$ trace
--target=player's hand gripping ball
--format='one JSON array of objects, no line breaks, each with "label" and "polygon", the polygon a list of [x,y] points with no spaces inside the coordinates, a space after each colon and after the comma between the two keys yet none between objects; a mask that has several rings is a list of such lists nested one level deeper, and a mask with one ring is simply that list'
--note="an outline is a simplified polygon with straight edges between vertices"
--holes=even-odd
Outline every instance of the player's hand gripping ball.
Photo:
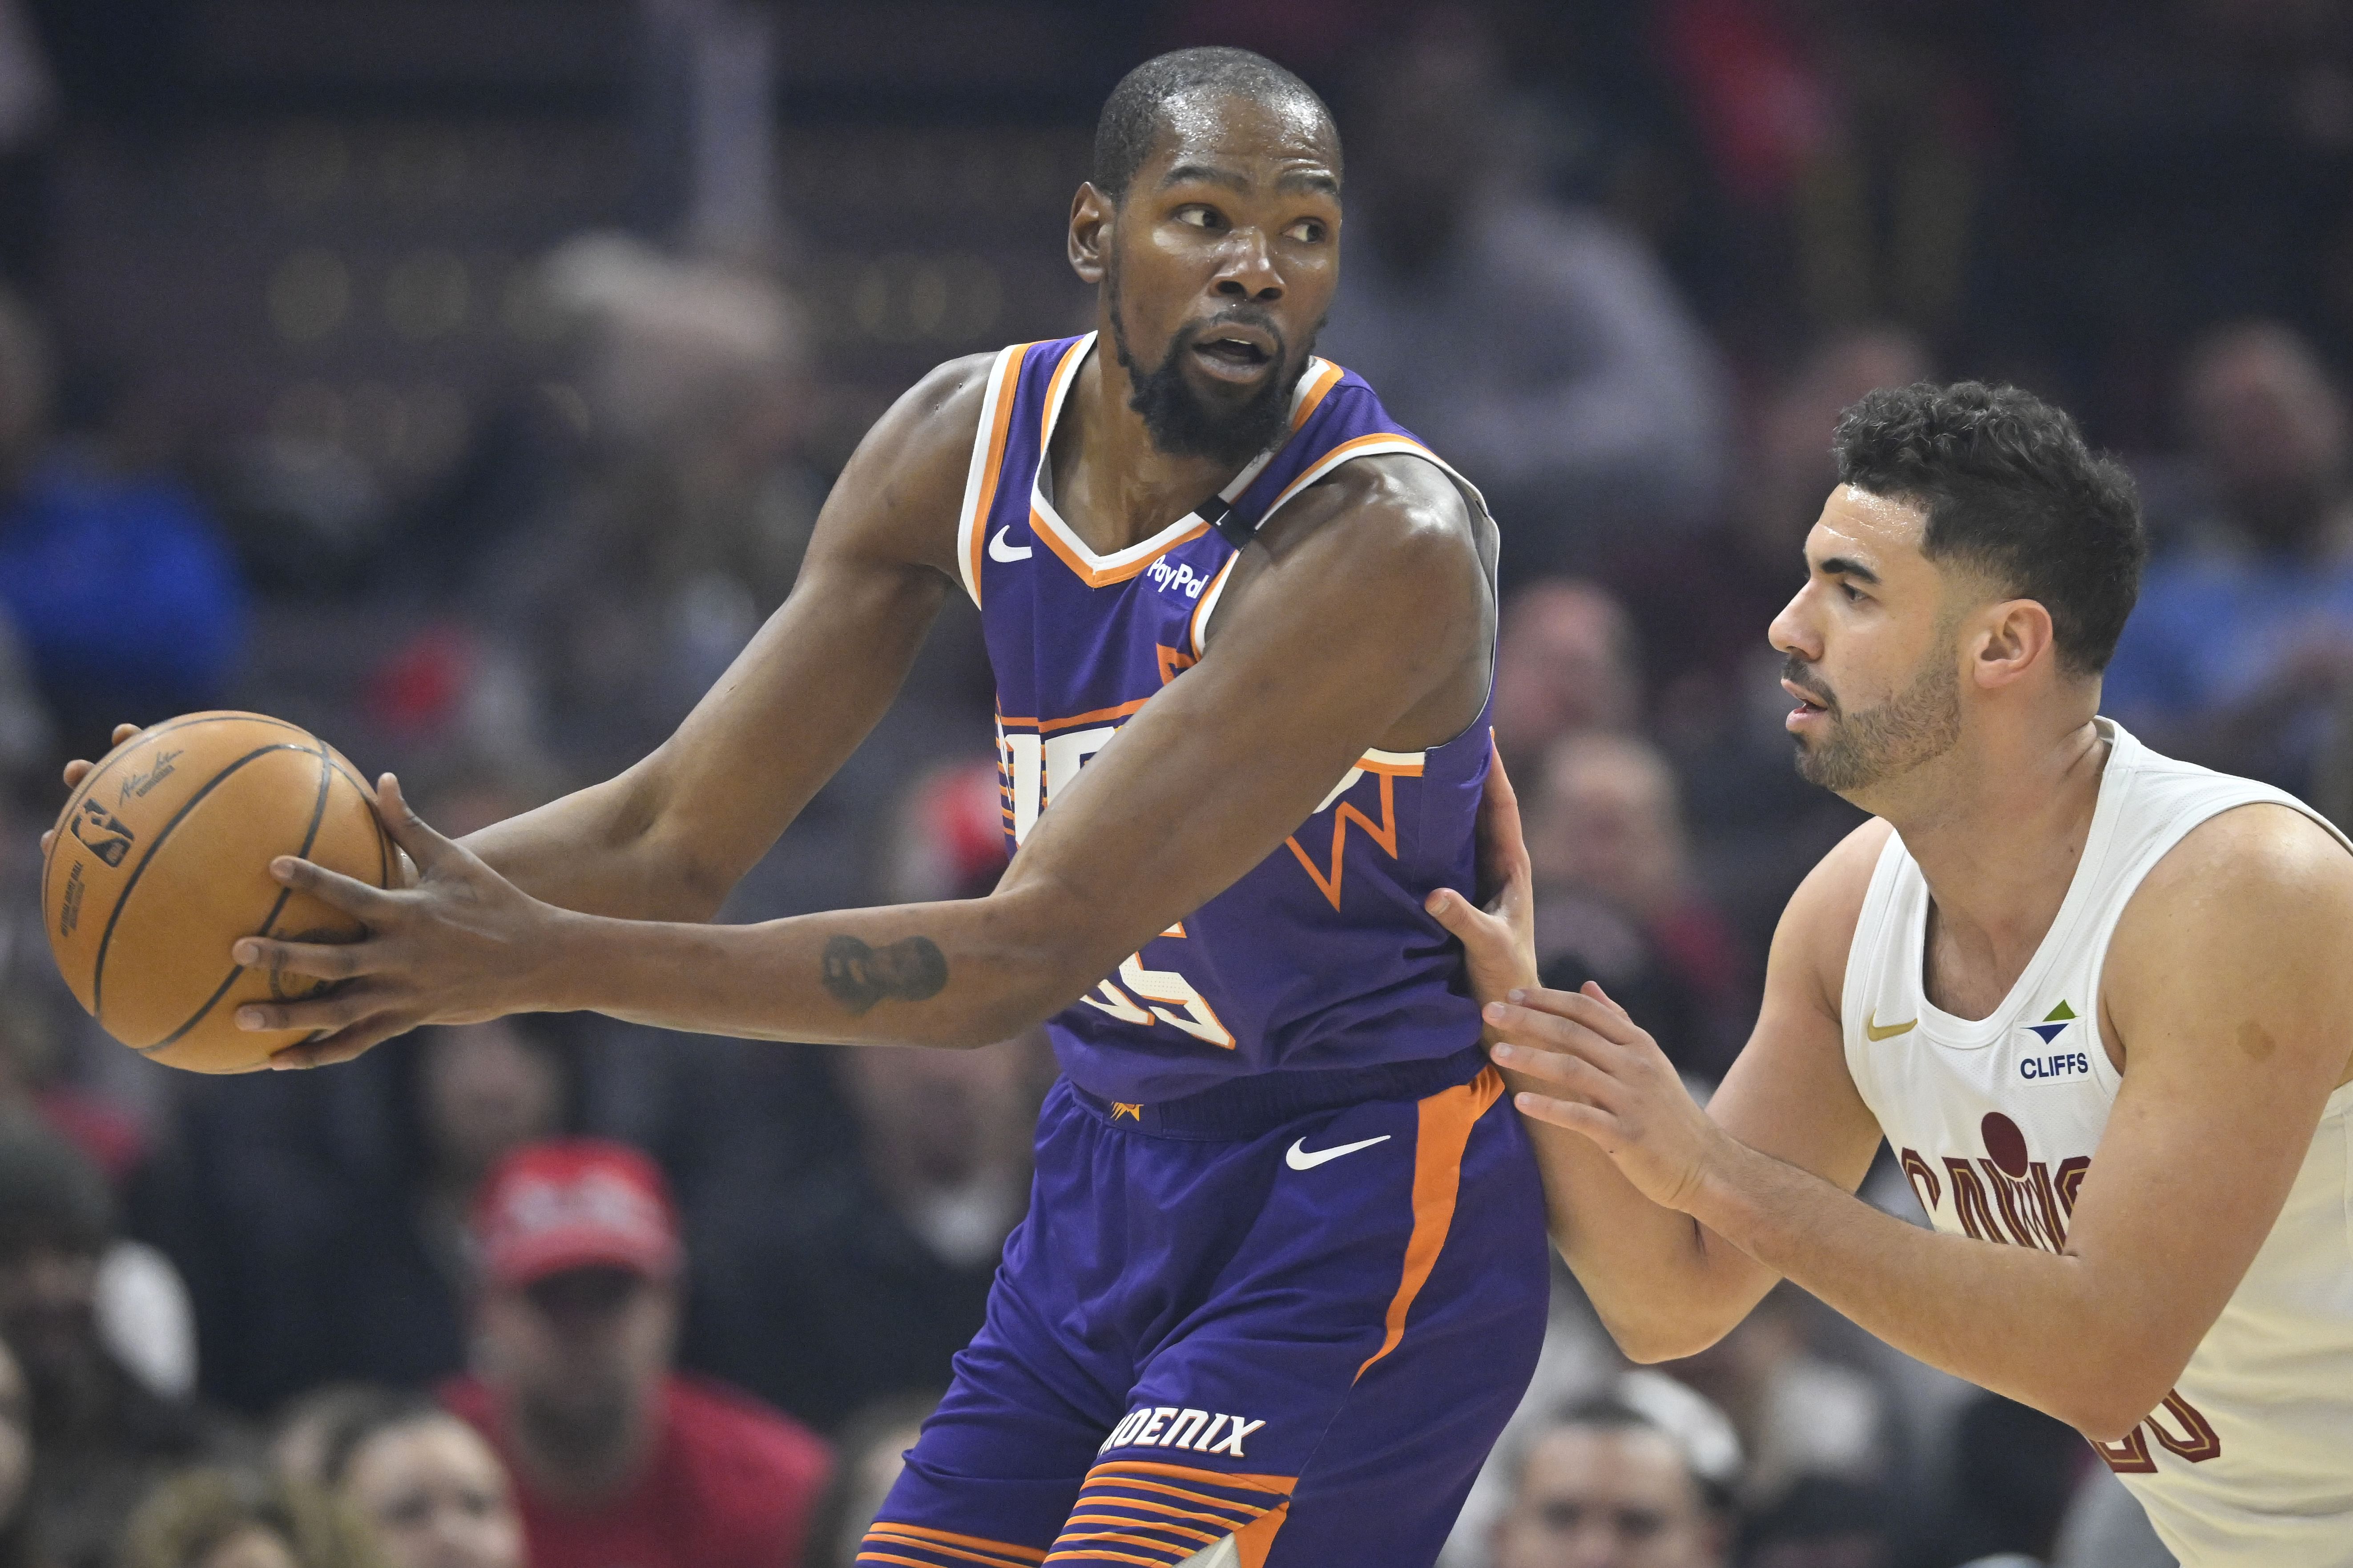
[{"label": "player's hand gripping ball", "polygon": [[310,942],[351,942],[365,934],[359,921],[270,876],[273,857],[294,855],[381,889],[394,880],[396,860],[362,776],[332,747],[294,725],[254,713],[204,711],[132,733],[77,782],[43,858],[42,904],[52,952],[79,1001],[114,1038],[156,1061],[195,1071],[233,1074],[265,1068],[272,1052],[304,1040],[309,1031],[250,1031],[234,1023],[240,1003],[296,1000],[324,989],[324,981],[233,962],[228,955],[237,938],[259,934]]}]

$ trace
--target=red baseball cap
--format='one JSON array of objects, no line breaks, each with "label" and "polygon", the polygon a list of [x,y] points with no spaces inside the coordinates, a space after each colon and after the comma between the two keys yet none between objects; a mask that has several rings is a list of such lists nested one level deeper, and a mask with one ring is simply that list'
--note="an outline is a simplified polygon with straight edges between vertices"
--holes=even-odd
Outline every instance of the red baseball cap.
[{"label": "red baseball cap", "polygon": [[578,1138],[533,1142],[516,1149],[493,1167],[475,1197],[471,1236],[484,1275],[494,1283],[517,1288],[566,1269],[592,1267],[619,1268],[652,1279],[666,1279],[676,1274],[683,1258],[677,1224],[663,1175],[653,1163],[633,1148],[603,1140]]}]

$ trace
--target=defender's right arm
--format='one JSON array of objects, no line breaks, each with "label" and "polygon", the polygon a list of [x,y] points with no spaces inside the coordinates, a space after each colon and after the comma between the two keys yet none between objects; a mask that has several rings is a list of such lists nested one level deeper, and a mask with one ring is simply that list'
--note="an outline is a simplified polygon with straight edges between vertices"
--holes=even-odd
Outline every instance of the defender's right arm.
[{"label": "defender's right arm", "polygon": [[[1876,820],[1859,828],[1816,865],[1787,906],[1772,943],[1762,1008],[1752,1036],[1707,1106],[1707,1114],[1739,1142],[1853,1191],[1868,1171],[1882,1134],[1845,1067],[1839,1006],[1846,959],[1873,867],[1889,830]],[[1524,1121],[1538,1157],[1554,1240],[1621,1350],[1639,1363],[1678,1359],[1713,1345],[1753,1308],[1779,1278],[1690,1217],[1644,1197],[1588,1137],[1529,1117]],[[1516,806],[1482,814],[1482,858],[1504,885],[1500,917],[1482,912],[1451,893],[1432,911],[1465,945],[1499,1066],[1514,1092],[1576,1100],[1580,1063],[1567,1042],[1585,1029],[1626,1041],[1642,1033],[1599,988],[1569,994],[1535,988],[1529,922],[1508,918],[1513,904],[1529,908]],[[1672,1076],[1662,1055],[1656,1068]]]},{"label": "defender's right arm", "polygon": [[536,899],[580,912],[641,920],[705,921],[878,721],[892,701],[957,574],[954,544],[990,355],[944,363],[902,396],[863,439],[828,497],[791,595],[666,742],[620,775],[473,834],[465,843],[486,862]]}]

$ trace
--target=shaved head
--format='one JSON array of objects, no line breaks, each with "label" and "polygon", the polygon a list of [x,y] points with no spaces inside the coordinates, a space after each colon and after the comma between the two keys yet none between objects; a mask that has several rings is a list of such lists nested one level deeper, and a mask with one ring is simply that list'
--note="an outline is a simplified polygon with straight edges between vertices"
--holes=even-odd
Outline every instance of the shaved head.
[{"label": "shaved head", "polygon": [[1243,48],[1202,47],[1164,53],[1134,68],[1119,82],[1104,104],[1096,131],[1092,184],[1114,202],[1121,200],[1157,140],[1184,102],[1204,97],[1237,97],[1316,121],[1329,142],[1336,166],[1340,139],[1326,105],[1301,79],[1266,58]]}]

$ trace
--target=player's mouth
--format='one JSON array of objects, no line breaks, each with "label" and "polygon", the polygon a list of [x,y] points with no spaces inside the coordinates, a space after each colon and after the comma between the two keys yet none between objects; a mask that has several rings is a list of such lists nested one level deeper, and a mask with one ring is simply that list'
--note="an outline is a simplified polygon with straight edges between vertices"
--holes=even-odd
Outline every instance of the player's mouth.
[{"label": "player's mouth", "polygon": [[1219,326],[1205,331],[1192,344],[1191,355],[1212,377],[1236,383],[1256,380],[1275,359],[1275,344],[1271,335],[1257,328],[1242,326]]},{"label": "player's mouth", "polygon": [[1785,692],[1797,699],[1799,705],[1785,718],[1785,729],[1795,731],[1818,720],[1827,717],[1831,710],[1830,700],[1825,696],[1820,697],[1791,680],[1785,678],[1779,682]]}]

